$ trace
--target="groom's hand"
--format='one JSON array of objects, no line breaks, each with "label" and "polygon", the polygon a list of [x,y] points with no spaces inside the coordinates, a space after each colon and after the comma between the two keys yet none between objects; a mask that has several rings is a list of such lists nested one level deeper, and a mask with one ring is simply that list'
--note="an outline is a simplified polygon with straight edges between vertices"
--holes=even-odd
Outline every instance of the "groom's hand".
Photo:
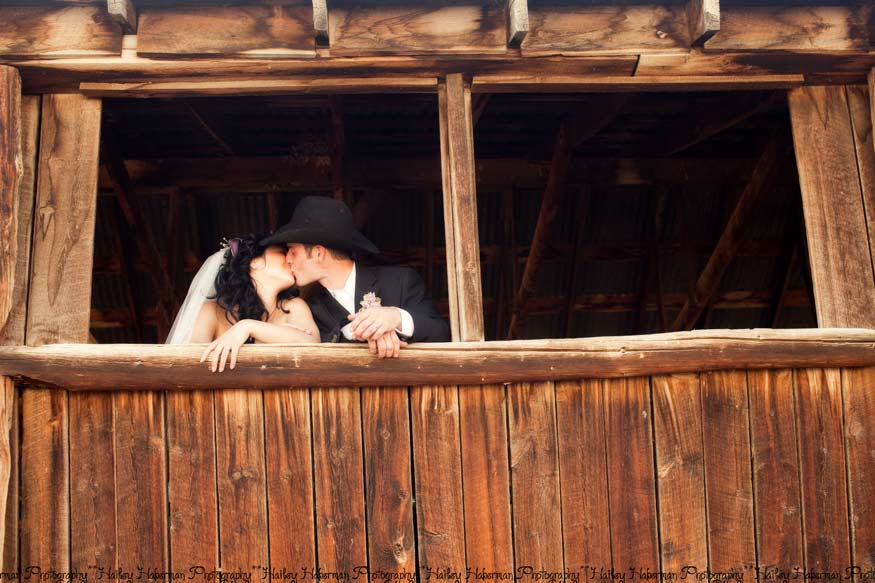
[{"label": "groom's hand", "polygon": [[350,332],[355,340],[374,341],[390,332],[394,333],[395,329],[400,329],[402,323],[400,310],[392,307],[381,306],[369,308],[348,316],[351,323]]},{"label": "groom's hand", "polygon": [[400,348],[408,344],[400,340],[394,330],[392,330],[376,339],[368,341],[369,349],[372,354],[376,354],[380,358],[398,358],[400,352]]}]

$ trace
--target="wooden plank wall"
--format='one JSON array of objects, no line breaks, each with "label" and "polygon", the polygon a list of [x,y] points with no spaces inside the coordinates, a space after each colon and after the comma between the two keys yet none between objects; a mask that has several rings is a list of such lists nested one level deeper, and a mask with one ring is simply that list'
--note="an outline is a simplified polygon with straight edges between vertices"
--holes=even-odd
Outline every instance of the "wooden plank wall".
[{"label": "wooden plank wall", "polygon": [[[118,502],[118,550],[113,567],[136,575],[144,557],[122,552],[124,529],[148,547],[168,543],[169,570],[209,582],[217,571],[260,579],[266,571],[286,581],[304,581],[316,575],[350,581],[370,571],[372,581],[461,581],[558,581],[605,580],[636,577],[691,578],[708,570],[751,580],[807,573],[844,575],[851,564],[870,574],[875,565],[872,493],[875,369],[740,370],[619,379],[511,384],[507,386],[313,389],[179,393],[167,402],[169,470],[165,479],[137,480],[137,498]],[[116,437],[114,457],[92,456],[95,474],[121,475],[135,459],[137,473],[164,476],[164,455],[146,456],[140,448],[165,446],[155,434],[149,442]],[[170,521],[154,525],[141,520],[168,510],[161,495],[166,486],[170,493]],[[94,428],[70,424],[71,444]],[[96,507],[111,499],[112,492],[94,492]],[[44,508],[48,516],[66,514],[67,506]],[[33,557],[30,539],[23,539],[22,556]],[[23,489],[33,487],[31,474],[24,473]]]}]

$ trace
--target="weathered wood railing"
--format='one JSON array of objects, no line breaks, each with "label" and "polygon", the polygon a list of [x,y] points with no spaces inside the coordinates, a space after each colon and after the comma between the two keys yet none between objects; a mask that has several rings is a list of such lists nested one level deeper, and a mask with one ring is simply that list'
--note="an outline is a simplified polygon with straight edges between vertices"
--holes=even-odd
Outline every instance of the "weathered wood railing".
[{"label": "weathered wood railing", "polygon": [[[22,388],[25,395],[43,381],[74,389],[168,389],[161,400],[140,399],[140,391],[69,393],[69,414],[23,408],[21,452],[13,452],[13,465],[21,464],[20,497],[35,489],[70,488],[62,506],[44,509],[46,524],[70,516],[69,564],[18,566],[24,581],[30,567],[122,581],[148,576],[202,581],[266,579],[457,580],[497,579],[532,581],[651,578],[770,577],[856,572],[861,581],[875,566],[875,330],[756,331],[695,332],[641,337],[408,347],[398,360],[379,361],[360,346],[246,346],[235,371],[211,374],[198,362],[199,347],[66,345],[0,348],[0,375],[24,375],[38,384]],[[29,482],[34,455],[27,438],[35,426],[56,434],[51,483]],[[20,532],[21,557],[32,556],[30,546],[52,544],[45,532]],[[91,415],[80,404],[112,410],[110,415]],[[89,472],[70,472],[67,456]],[[210,387],[263,390],[196,390]]]}]

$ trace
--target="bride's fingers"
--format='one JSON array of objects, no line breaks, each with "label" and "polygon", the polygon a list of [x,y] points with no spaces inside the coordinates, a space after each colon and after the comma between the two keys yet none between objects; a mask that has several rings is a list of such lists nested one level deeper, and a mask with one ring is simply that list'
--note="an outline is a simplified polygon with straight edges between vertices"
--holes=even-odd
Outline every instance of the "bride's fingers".
[{"label": "bride's fingers", "polygon": [[211,342],[204,351],[201,357],[199,362],[204,362],[208,355],[214,348],[216,341]]},{"label": "bride's fingers", "polygon": [[228,359],[229,353],[231,349],[231,344],[225,344],[222,349],[219,367],[219,372],[223,372],[225,368],[226,363]]},{"label": "bride's fingers", "polygon": [[221,349],[221,344],[215,347],[212,354],[211,361],[211,372],[215,372],[218,367],[218,360],[220,356],[221,352],[220,347]]},{"label": "bride's fingers", "polygon": [[231,351],[230,369],[234,369],[236,365],[240,346],[234,346]]}]

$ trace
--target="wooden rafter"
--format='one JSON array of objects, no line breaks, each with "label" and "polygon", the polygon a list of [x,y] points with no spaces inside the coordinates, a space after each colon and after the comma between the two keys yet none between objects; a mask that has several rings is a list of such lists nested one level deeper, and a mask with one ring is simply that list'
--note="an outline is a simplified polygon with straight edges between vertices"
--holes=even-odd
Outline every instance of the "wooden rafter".
[{"label": "wooden rafter", "polygon": [[770,139],[759,158],[751,180],[739,198],[718,242],[705,267],[694,285],[689,297],[672,325],[672,330],[688,330],[692,329],[718,288],[723,275],[733,257],[748,220],[767,187],[772,183],[777,167],[784,157],[789,147],[788,141],[779,135],[774,135]]},{"label": "wooden rafter", "polygon": [[475,129],[491,97],[489,94],[478,94],[476,95],[472,95],[472,122]]},{"label": "wooden rafter", "polygon": [[235,156],[235,153],[233,149],[201,114],[196,109],[189,101],[184,101],[183,103],[190,114],[196,121],[201,128],[208,133],[213,140],[219,147],[225,156]]},{"label": "wooden rafter", "polygon": [[741,94],[733,93],[728,94],[710,107],[685,116],[664,139],[646,144],[642,147],[643,153],[650,156],[673,156],[698,144],[758,113],[773,103],[778,98],[776,93],[765,94],[754,92]]},{"label": "wooden rafter", "polygon": [[137,13],[134,5],[131,0],[107,0],[107,9],[112,19],[118,23],[126,34],[137,34]]},{"label": "wooden rafter", "polygon": [[507,0],[507,45],[510,47],[519,47],[525,38],[529,30],[528,4],[528,0]]},{"label": "wooden rafter", "polygon": [[625,98],[621,96],[606,96],[587,103],[578,105],[573,115],[562,122],[558,131],[554,148],[550,170],[532,242],[520,285],[516,293],[513,312],[507,334],[508,340],[517,337],[524,324],[527,302],[534,293],[536,280],[547,242],[566,187],[566,181],[574,149],[608,125],[619,112],[625,102]]},{"label": "wooden rafter", "polygon": [[150,273],[156,290],[161,316],[160,322],[163,328],[169,329],[169,325],[176,311],[177,304],[171,281],[166,267],[161,257],[151,225],[140,213],[135,200],[136,196],[127,173],[119,146],[111,130],[105,130],[102,135],[101,154],[116,193],[118,204],[129,227],[135,236],[141,255],[150,264]]},{"label": "wooden rafter", "polygon": [[687,0],[687,4],[686,8],[689,26],[691,46],[701,46],[720,30],[720,4],[719,0]]}]

